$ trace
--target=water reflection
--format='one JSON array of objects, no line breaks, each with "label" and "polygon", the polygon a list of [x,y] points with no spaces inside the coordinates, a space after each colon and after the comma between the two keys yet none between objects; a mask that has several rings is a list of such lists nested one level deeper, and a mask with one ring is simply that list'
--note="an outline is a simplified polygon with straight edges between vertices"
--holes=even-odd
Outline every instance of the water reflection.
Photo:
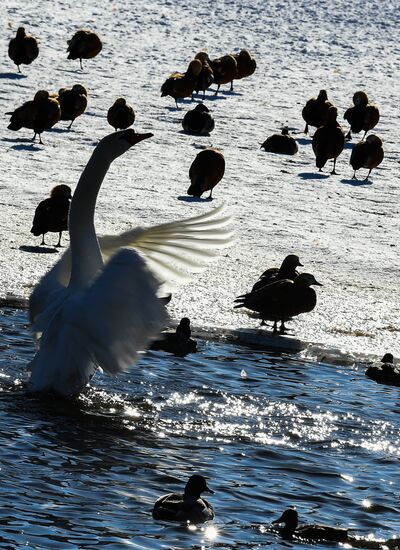
[{"label": "water reflection", "polygon": [[[156,352],[149,352],[134,370],[117,379],[99,375],[79,399],[71,401],[56,398],[42,399],[26,395],[24,384],[27,377],[25,367],[34,352],[23,313],[7,309],[0,319],[2,346],[0,358],[0,444],[2,481],[0,496],[2,506],[0,542],[12,547],[51,548],[90,548],[97,546],[144,548],[281,548],[284,543],[260,528],[270,523],[285,506],[296,505],[303,520],[350,527],[361,536],[372,534],[380,539],[398,535],[398,463],[400,444],[397,389],[371,384],[360,369],[300,360],[297,356],[273,354],[205,341],[199,354],[182,360]],[[217,520],[196,530],[152,521],[151,512],[156,496],[177,489],[195,471],[210,477],[216,493],[211,497]]]}]

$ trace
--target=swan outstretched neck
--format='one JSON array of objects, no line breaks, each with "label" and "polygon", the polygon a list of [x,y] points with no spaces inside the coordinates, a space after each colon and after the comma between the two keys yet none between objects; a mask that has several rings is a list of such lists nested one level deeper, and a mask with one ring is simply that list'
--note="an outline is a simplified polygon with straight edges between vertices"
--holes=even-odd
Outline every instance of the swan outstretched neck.
[{"label": "swan outstretched neck", "polygon": [[152,134],[137,134],[132,130],[125,130],[105,137],[97,146],[81,176],[71,203],[69,222],[71,274],[69,282],[64,286],[52,277],[60,268],[50,270],[34,290],[30,306],[30,314],[33,324],[32,328],[38,338],[38,350],[30,366],[31,370],[29,389],[35,392],[51,391],[65,396],[78,395],[100,365],[106,373],[115,374],[123,370],[135,360],[138,351],[144,348],[149,339],[160,331],[166,320],[165,308],[157,297],[159,284],[148,270],[142,258],[133,250],[121,249],[104,265],[94,226],[94,215],[97,196],[102,183],[111,163],[137,143],[152,136]]}]

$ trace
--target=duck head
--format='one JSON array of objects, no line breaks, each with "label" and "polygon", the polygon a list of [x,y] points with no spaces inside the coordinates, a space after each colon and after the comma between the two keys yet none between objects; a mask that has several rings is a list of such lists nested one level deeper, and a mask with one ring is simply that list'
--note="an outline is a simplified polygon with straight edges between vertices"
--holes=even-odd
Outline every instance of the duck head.
[{"label": "duck head", "polygon": [[387,353],[382,357],[381,362],[384,363],[389,363],[393,364],[394,362],[394,358],[392,354],[391,353]]},{"label": "duck head", "polygon": [[322,101],[327,101],[328,99],[327,93],[326,90],[322,89],[323,90],[320,90],[318,95],[318,99]]},{"label": "duck head", "polygon": [[72,90],[80,94],[80,95],[84,95],[87,96],[87,91],[85,87],[79,84],[75,84],[74,86],[73,84]]},{"label": "duck head", "polygon": [[383,143],[381,139],[377,136],[378,135],[372,134],[368,136],[367,135],[366,142],[374,145],[378,147],[382,147]]},{"label": "duck head", "polygon": [[51,191],[50,194],[51,199],[52,198],[64,198],[71,199],[72,197],[72,192],[71,188],[67,185],[63,184],[55,186]]},{"label": "duck head", "polygon": [[293,254],[289,254],[291,255],[286,256],[282,263],[282,267],[287,268],[295,268],[299,266],[303,268],[303,264],[301,264],[298,256]]},{"label": "duck head", "polygon": [[201,493],[206,492],[214,495],[214,491],[210,489],[207,485],[206,479],[201,475],[195,474],[190,477],[185,487],[184,493],[185,497],[195,497],[196,499],[200,498]]},{"label": "duck head", "polygon": [[19,38],[22,38],[26,36],[25,28],[23,27],[19,27],[17,30],[16,36]]},{"label": "duck head", "polygon": [[195,108],[194,110],[200,112],[209,112],[209,110],[207,106],[202,103],[199,103]]},{"label": "duck head", "polygon": [[364,106],[368,104],[369,100],[367,94],[363,91],[357,91],[353,96],[353,104],[356,106]]},{"label": "duck head", "polygon": [[196,77],[199,75],[202,69],[202,62],[198,59],[193,59],[189,64],[187,72],[193,76]]},{"label": "duck head", "polygon": [[305,287],[309,287],[313,285],[316,286],[323,286],[322,284],[318,282],[312,274],[308,273],[300,273],[293,282],[298,286]]},{"label": "duck head", "polygon": [[276,520],[272,521],[272,524],[284,524],[284,530],[289,534],[293,534],[296,529],[298,525],[298,514],[296,510],[292,508],[285,510],[280,517]]}]

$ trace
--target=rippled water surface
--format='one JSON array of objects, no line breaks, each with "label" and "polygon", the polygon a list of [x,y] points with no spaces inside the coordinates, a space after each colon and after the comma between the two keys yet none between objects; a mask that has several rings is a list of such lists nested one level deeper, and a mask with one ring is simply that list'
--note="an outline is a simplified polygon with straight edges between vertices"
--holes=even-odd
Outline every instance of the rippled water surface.
[{"label": "rippled water surface", "polygon": [[[25,395],[26,365],[34,352],[23,311],[0,309],[0,474],[0,548],[128,548],[143,549],[257,548],[308,547],[283,541],[263,529],[288,505],[296,506],[304,523],[318,522],[353,528],[358,535],[388,538],[399,534],[400,389],[379,385],[364,376],[364,367],[335,366],[303,360],[298,356],[273,354],[218,342],[200,342],[200,352],[181,360],[159,352],[148,352],[132,371],[115,380],[99,374],[78,401],[42,400]],[[181,489],[189,475],[198,471],[207,476],[215,494],[209,497],[216,511],[216,521],[196,530],[152,520],[152,505],[159,495]]]}]

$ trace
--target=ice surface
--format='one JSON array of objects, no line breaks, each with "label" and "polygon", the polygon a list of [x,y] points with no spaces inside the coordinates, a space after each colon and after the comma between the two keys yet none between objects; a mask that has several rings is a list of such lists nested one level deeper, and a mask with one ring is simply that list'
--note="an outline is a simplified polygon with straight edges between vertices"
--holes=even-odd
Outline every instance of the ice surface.
[{"label": "ice surface", "polygon": [[[232,307],[234,297],[249,290],[263,269],[279,264],[287,253],[298,253],[306,271],[312,272],[324,286],[317,289],[319,303],[313,312],[299,317],[291,324],[295,338],[337,350],[345,354],[383,355],[387,350],[400,357],[399,208],[399,88],[400,51],[398,43],[399,2],[257,1],[247,2],[224,1],[80,2],[79,7],[70,0],[61,2],[16,0],[1,4],[3,27],[0,46],[1,72],[0,108],[3,115],[0,158],[0,296],[27,297],[39,278],[59,255],[29,252],[29,247],[41,242],[29,233],[36,205],[47,196],[53,185],[64,183],[74,187],[95,143],[111,130],[105,115],[117,97],[124,96],[136,111],[135,129],[154,132],[154,139],[139,145],[114,163],[101,189],[96,216],[98,234],[119,232],[139,224],[148,225],[199,214],[224,201],[234,217],[236,241],[208,270],[175,293],[169,307],[172,317],[190,316],[194,325],[234,329],[257,328],[259,321]],[[309,138],[303,134],[302,105],[323,88],[338,108],[340,122],[355,90],[364,89],[381,110],[381,119],[374,132],[384,139],[385,160],[372,174],[369,184],[351,179],[350,144],[337,161],[338,176],[329,176],[330,166],[321,175],[317,172]],[[182,110],[175,110],[173,98],[160,98],[160,85],[171,72],[185,69],[193,55],[204,48],[212,58],[247,47],[259,62],[255,75],[236,82],[233,94],[226,85],[216,99],[209,91],[206,101],[215,119],[215,131],[207,138],[182,134],[181,118],[194,104],[185,100]],[[88,109],[67,132],[68,121],[59,123],[52,131],[43,133],[44,146],[30,143],[31,131],[10,132],[5,114],[31,98],[38,89],[56,90],[81,82],[88,90]],[[226,157],[226,174],[214,191],[214,201],[185,201],[189,167],[199,149],[210,146],[219,148]],[[8,42],[21,24],[40,40],[40,56],[31,66],[22,66],[22,77],[7,56]],[[66,42],[80,26],[100,33],[104,50],[94,59],[85,61],[81,72],[78,61],[67,60]],[[286,123],[299,141],[299,153],[291,158],[260,151],[260,143]],[[56,244],[57,234],[47,234],[46,242]]]}]

